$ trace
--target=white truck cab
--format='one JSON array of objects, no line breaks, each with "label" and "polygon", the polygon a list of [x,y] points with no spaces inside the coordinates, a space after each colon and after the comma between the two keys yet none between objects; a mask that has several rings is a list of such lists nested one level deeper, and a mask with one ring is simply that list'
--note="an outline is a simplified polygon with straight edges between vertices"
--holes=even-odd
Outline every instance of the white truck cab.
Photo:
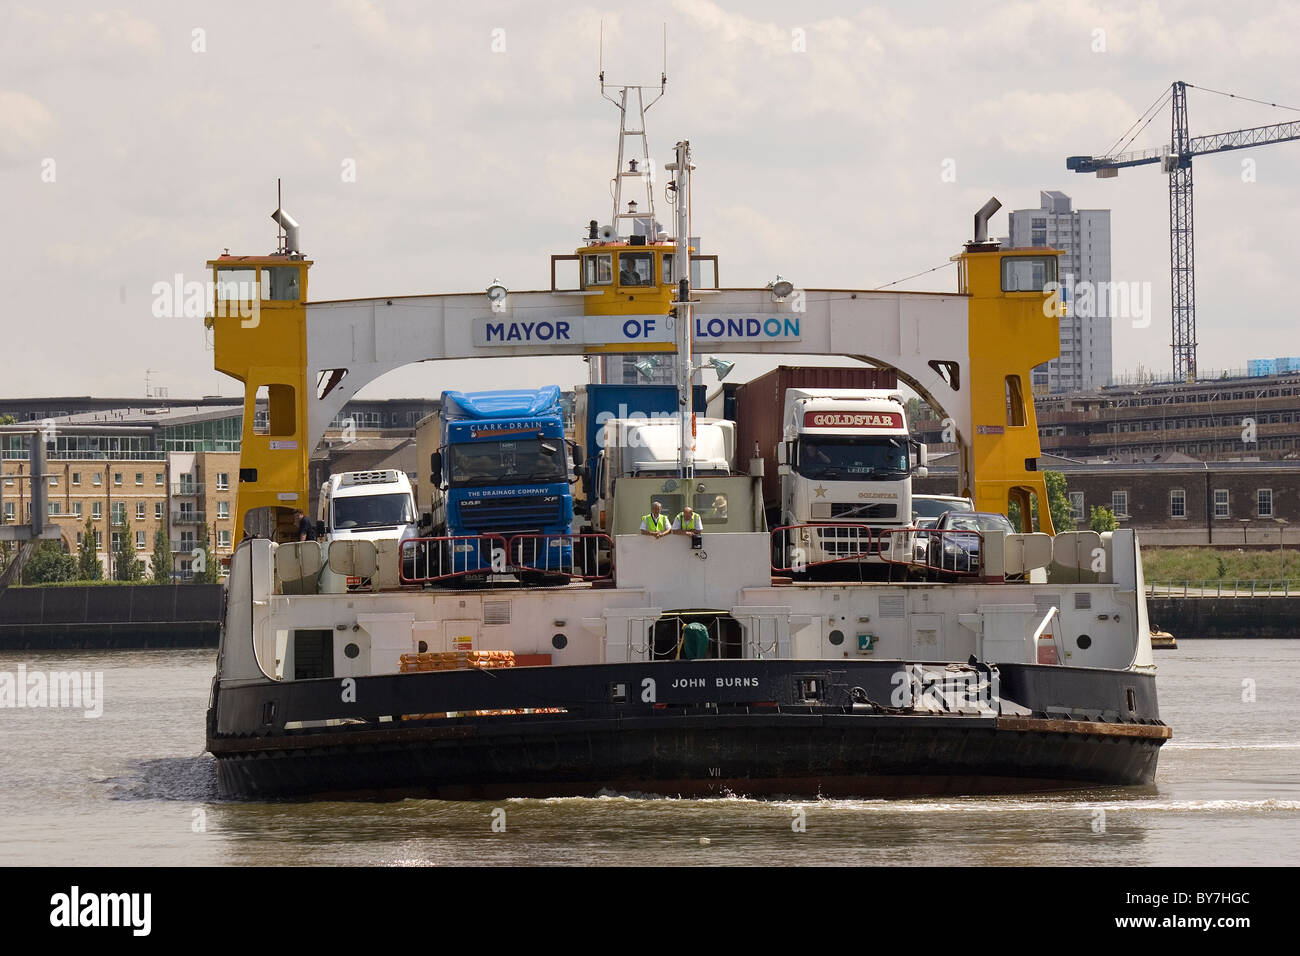
[{"label": "white truck cab", "polygon": [[[782,488],[781,525],[867,524],[874,531],[909,527],[912,520],[911,478],[926,476],[926,447],[910,438],[902,393],[888,390],[789,388],[785,392],[782,441],[777,450]],[[840,541],[833,528],[821,528],[821,548],[813,541],[811,560],[832,560],[837,554],[862,550],[860,540]]]},{"label": "white truck cab", "polygon": [[319,507],[319,520],[325,527],[325,537],[331,540],[404,540],[418,535],[414,493],[408,475],[392,468],[372,471],[347,472],[331,476],[322,486]]}]

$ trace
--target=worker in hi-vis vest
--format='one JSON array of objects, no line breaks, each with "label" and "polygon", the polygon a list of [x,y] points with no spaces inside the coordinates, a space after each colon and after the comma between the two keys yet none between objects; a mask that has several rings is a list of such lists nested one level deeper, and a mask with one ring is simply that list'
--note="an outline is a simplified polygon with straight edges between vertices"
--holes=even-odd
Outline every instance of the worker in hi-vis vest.
[{"label": "worker in hi-vis vest", "polygon": [[640,528],[640,533],[660,538],[668,534],[671,528],[668,518],[661,514],[662,506],[658,500],[652,500],[650,513],[642,517]]},{"label": "worker in hi-vis vest", "polygon": [[691,533],[702,532],[703,528],[703,521],[700,515],[694,512],[689,504],[675,519],[672,525],[673,532]]}]

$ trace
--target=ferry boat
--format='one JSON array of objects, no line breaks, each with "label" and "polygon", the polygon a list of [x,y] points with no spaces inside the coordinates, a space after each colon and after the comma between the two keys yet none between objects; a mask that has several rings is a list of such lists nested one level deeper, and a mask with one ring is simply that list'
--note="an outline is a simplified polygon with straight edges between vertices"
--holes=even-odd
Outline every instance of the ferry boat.
[{"label": "ferry boat", "polygon": [[[212,259],[214,365],[245,385],[237,522],[247,533],[230,560],[222,631],[206,726],[222,795],[235,798],[500,798],[604,793],[878,796],[991,793],[1151,783],[1169,727],[1160,720],[1139,547],[1133,531],[1053,533],[1048,507],[1037,507],[1040,530],[982,532],[972,566],[928,568],[915,528],[880,531],[845,521],[768,528],[758,474],[696,475],[692,462],[694,352],[837,356],[891,370],[949,420],[959,463],[958,492],[982,512],[1031,514],[1033,501],[1047,502],[1028,375],[1058,353],[1057,252],[1003,248],[986,236],[996,199],[975,215],[975,235],[956,256],[957,291],[933,293],[801,288],[779,277],[764,288],[721,288],[715,258],[690,249],[692,149],[680,141],[670,166],[674,233],[632,234],[632,222],[656,223],[644,113],[662,87],[613,90],[621,121],[613,216],[572,252],[552,257],[551,288],[516,293],[497,280],[483,292],[311,302],[297,222],[277,208],[283,238],[275,254]],[[308,507],[308,456],[347,399],[384,373],[412,362],[476,358],[509,368],[509,359],[538,355],[608,356],[634,352],[671,357],[680,396],[677,472],[618,479],[607,531],[571,534],[564,585],[529,586],[539,542],[440,539],[299,541],[291,513]],[[656,496],[685,494],[727,499],[726,518],[696,535],[640,535],[636,522]],[[811,548],[824,572],[871,555],[877,581],[802,574],[785,557],[804,543],[842,536],[850,527],[857,552]],[[501,564],[472,587],[453,562],[457,546],[501,554]],[[624,185],[645,187],[647,206],[622,201]],[[559,270],[576,265],[578,276],[567,288]]]}]

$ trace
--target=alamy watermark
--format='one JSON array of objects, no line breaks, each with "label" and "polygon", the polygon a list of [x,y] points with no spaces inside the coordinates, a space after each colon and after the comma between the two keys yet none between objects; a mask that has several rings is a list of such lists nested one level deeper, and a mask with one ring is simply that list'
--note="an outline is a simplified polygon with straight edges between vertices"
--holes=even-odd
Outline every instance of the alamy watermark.
[{"label": "alamy watermark", "polygon": [[176,273],[170,281],[161,280],[152,284],[151,293],[154,297],[151,310],[155,318],[205,318],[211,303],[213,315],[218,318],[238,317],[242,328],[256,328],[260,323],[260,306],[262,290],[258,282],[251,278],[221,278],[214,282],[185,281],[183,274]]},{"label": "alamy watermark", "polygon": [[1049,294],[1043,305],[1044,317],[1059,317],[1061,304],[1065,306],[1066,315],[1087,318],[1095,317],[1130,320],[1133,328],[1144,329],[1150,327],[1152,315],[1152,283],[1132,281],[1108,281],[1094,282],[1086,280],[1076,282],[1068,275],[1065,282],[1047,282],[1043,291]]},{"label": "alamy watermark", "polygon": [[57,893],[50,897],[51,910],[49,920],[51,926],[58,928],[129,928],[136,937],[150,935],[152,894],[147,892],[96,893],[83,891],[74,884],[67,893]]},{"label": "alamy watermark", "polygon": [[16,672],[0,671],[0,709],[39,708],[59,708],[82,709],[84,718],[91,719],[103,716],[103,672],[59,671],[28,671],[25,664],[19,663]]}]

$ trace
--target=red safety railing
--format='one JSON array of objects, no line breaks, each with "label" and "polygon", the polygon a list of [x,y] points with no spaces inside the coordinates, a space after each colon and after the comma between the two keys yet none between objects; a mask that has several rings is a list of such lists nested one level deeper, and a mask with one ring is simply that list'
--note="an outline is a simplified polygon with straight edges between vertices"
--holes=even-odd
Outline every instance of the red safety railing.
[{"label": "red safety railing", "polygon": [[879,533],[881,544],[881,559],[891,564],[906,565],[912,568],[958,576],[980,576],[983,565],[983,534],[977,531],[952,529],[940,530],[929,528],[902,528],[898,529],[882,529]]},{"label": "red safety railing", "polygon": [[403,584],[415,584],[430,583],[473,574],[509,573],[507,538],[501,535],[487,534],[413,538],[405,539],[401,544],[400,579]]},{"label": "red safety railing", "polygon": [[508,559],[511,570],[564,576],[576,580],[606,580],[612,575],[608,569],[602,574],[600,568],[601,551],[612,552],[613,540],[606,534],[588,533],[584,534],[553,534],[517,535],[510,538],[508,546]]},{"label": "red safety railing", "polygon": [[610,578],[610,571],[600,572],[601,552],[612,551],[612,539],[606,534],[526,534],[509,537],[495,534],[411,538],[402,541],[400,559],[400,579],[402,584],[434,583],[470,575],[523,573],[553,575],[576,580],[598,580]]},{"label": "red safety railing", "polygon": [[822,524],[802,524],[778,527],[771,532],[773,570],[780,572],[801,572],[813,567],[844,562],[879,562],[879,541],[874,530],[866,525],[847,523],[826,523]]}]

